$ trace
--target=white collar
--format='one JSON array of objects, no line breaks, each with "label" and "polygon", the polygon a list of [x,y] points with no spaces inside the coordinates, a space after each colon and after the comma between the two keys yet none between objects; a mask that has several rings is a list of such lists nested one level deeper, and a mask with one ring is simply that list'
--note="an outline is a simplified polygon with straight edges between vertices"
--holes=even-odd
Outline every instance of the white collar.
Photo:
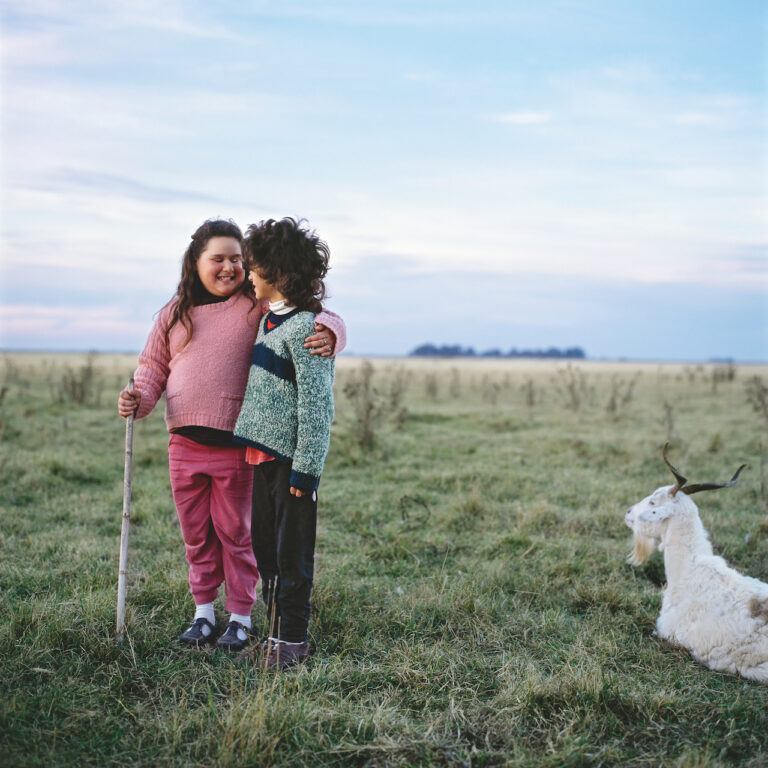
[{"label": "white collar", "polygon": [[283,315],[287,314],[295,309],[295,307],[288,304],[284,298],[276,302],[269,301],[269,308],[272,313],[278,315]]}]

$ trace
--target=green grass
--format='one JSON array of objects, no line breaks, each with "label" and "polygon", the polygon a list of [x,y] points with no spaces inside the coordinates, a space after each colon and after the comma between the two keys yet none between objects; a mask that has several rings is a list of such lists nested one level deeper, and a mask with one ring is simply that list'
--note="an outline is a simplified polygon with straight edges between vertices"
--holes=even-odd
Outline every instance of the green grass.
[{"label": "green grass", "polygon": [[[316,653],[305,667],[280,675],[262,673],[218,652],[184,650],[175,641],[192,614],[184,555],[167,476],[167,437],[160,408],[136,427],[126,643],[113,642],[123,474],[124,422],[117,417],[114,402],[134,363],[127,357],[96,358],[93,389],[82,405],[65,401],[57,387],[66,371],[83,371],[86,359],[15,355],[0,361],[0,385],[8,388],[0,409],[0,765],[353,766],[763,766],[768,762],[768,687],[710,671],[652,635],[665,574],[658,554],[640,570],[625,564],[632,537],[622,520],[626,507],[670,479],[659,454],[664,440],[672,438],[671,459],[695,482],[727,479],[742,461],[750,465],[735,488],[696,497],[716,550],[742,571],[768,581],[768,520],[763,477],[766,445],[765,421],[748,403],[744,382],[766,369],[739,367],[734,379],[712,383],[712,367],[581,364],[568,374],[562,364],[497,361],[375,362],[375,447],[367,452],[358,445],[352,405],[342,392],[359,363],[339,360],[336,424],[321,493],[312,640]],[[616,378],[637,381],[629,402],[608,406]],[[396,418],[391,393],[399,381],[406,417]],[[257,626],[266,623],[261,604],[253,611]]]}]

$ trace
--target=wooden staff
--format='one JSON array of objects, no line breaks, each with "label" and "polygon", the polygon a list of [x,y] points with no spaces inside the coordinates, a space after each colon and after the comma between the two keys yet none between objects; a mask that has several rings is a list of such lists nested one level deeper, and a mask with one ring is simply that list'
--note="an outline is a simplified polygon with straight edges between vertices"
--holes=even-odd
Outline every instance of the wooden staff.
[{"label": "wooden staff", "polygon": [[[119,564],[116,633],[116,641],[119,643],[123,641],[125,633],[126,574],[127,566],[127,557],[130,523],[131,493],[134,413],[126,418],[125,456],[124,473],[123,506]],[[134,390],[134,380],[132,376],[129,383],[129,392]]]}]

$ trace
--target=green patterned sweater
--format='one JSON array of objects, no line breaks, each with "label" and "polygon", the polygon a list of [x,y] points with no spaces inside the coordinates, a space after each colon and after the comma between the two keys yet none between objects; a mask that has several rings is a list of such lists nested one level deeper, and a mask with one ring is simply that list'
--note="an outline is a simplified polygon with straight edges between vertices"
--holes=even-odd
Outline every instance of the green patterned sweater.
[{"label": "green patterned sweater", "polygon": [[315,315],[311,312],[294,310],[284,315],[268,313],[262,318],[253,354],[244,400],[234,431],[235,441],[258,449],[280,460],[292,462],[290,485],[301,490],[309,491],[317,489],[329,446],[331,423],[334,415],[333,388],[335,360],[312,354],[302,346],[307,336],[314,334]]}]

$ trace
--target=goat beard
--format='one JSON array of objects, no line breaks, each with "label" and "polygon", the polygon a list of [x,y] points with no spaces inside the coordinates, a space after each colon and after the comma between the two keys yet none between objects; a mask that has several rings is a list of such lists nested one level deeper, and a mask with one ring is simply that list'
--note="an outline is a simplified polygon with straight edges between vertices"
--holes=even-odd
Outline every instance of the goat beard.
[{"label": "goat beard", "polygon": [[647,561],[656,549],[656,540],[635,534],[633,550],[628,558],[628,562],[635,566],[641,565]]}]

